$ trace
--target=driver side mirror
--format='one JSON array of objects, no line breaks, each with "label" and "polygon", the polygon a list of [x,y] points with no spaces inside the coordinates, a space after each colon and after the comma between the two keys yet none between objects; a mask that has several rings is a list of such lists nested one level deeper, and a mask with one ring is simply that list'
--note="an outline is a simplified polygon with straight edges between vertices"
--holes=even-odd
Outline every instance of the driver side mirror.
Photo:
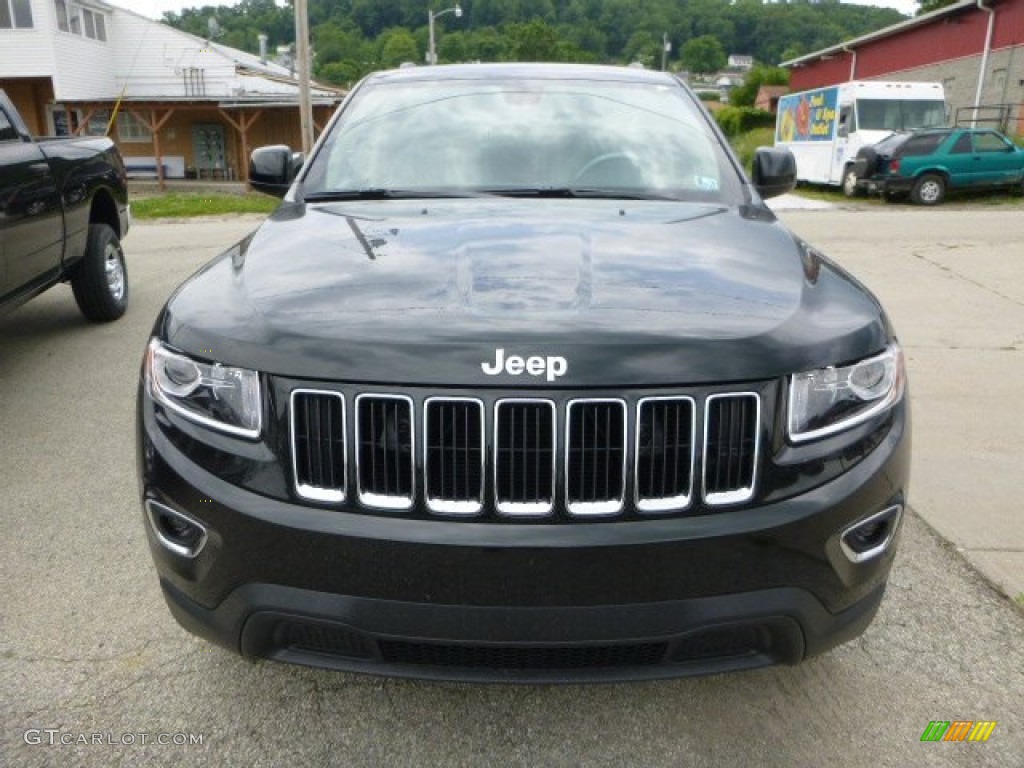
[{"label": "driver side mirror", "polygon": [[261,192],[278,197],[284,197],[304,163],[304,154],[293,151],[286,145],[274,145],[255,149],[251,155],[249,169],[249,181],[253,188]]},{"label": "driver side mirror", "polygon": [[796,186],[796,163],[795,158],[789,150],[769,147],[761,147],[756,150],[753,161],[752,174],[752,181],[760,196],[765,199],[777,196],[791,191]]}]

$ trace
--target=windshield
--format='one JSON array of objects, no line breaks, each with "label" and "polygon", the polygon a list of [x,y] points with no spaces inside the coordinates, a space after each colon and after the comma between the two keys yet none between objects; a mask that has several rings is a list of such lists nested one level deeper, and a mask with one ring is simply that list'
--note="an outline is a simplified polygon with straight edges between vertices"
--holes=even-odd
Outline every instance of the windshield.
[{"label": "windshield", "polygon": [[944,126],[946,122],[945,102],[939,100],[857,99],[858,126],[860,130],[906,131],[920,128]]},{"label": "windshield", "polygon": [[560,191],[598,196],[649,197],[704,200],[734,204],[742,201],[740,180],[702,114],[679,85],[572,80],[506,78],[366,83],[353,97],[303,179],[306,198],[360,190],[403,194],[524,194]]}]

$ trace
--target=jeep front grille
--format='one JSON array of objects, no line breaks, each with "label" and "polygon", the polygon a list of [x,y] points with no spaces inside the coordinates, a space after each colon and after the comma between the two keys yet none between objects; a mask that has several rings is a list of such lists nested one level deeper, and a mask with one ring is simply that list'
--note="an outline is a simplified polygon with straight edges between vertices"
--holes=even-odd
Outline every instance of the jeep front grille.
[{"label": "jeep front grille", "polygon": [[662,512],[686,508],[691,502],[696,423],[694,399],[690,398],[657,397],[642,399],[638,406],[635,464],[635,491],[637,508],[644,512]]},{"label": "jeep front grille", "polygon": [[[358,394],[353,401],[352,424],[346,424],[346,398],[342,392],[300,389],[291,392],[291,451],[296,495],[322,503],[344,503],[350,482],[355,484],[354,498],[365,507],[388,510],[412,510],[418,503],[434,514],[476,516],[487,513],[519,518],[567,515],[571,517],[668,514],[694,508],[700,501],[709,508],[746,502],[754,497],[760,460],[761,394],[747,392],[644,397],[630,403],[626,398],[511,398],[442,396],[414,397],[402,394]],[[350,450],[352,469],[345,460]]]},{"label": "jeep front grille", "polygon": [[345,401],[340,393],[309,390],[294,390],[291,394],[291,412],[292,464],[297,493],[303,497],[322,502],[339,502],[345,500],[347,472]]},{"label": "jeep front grille", "polygon": [[497,510],[502,514],[524,516],[549,514],[553,509],[555,489],[555,460],[556,450],[555,405],[552,401],[536,399],[507,399],[497,401],[495,409],[495,493]]},{"label": "jeep front grille", "polygon": [[621,511],[624,499],[626,446],[626,403],[620,400],[573,400],[568,403],[565,450],[566,498],[568,511],[575,515],[615,514]]},{"label": "jeep front grille", "polygon": [[412,506],[414,498],[414,438],[412,400],[404,395],[359,395],[356,399],[357,488],[360,500],[369,506],[388,509],[404,509]]},{"label": "jeep front grille", "polygon": [[760,400],[755,393],[739,393],[726,395],[711,395],[706,404],[704,452],[704,499],[707,504],[731,504],[746,501],[753,495],[758,455],[758,426],[760,422]]},{"label": "jeep front grille", "polygon": [[424,466],[426,502],[431,511],[452,514],[476,514],[482,509],[484,494],[484,463],[485,455],[483,402],[467,398],[428,398],[424,407]]}]

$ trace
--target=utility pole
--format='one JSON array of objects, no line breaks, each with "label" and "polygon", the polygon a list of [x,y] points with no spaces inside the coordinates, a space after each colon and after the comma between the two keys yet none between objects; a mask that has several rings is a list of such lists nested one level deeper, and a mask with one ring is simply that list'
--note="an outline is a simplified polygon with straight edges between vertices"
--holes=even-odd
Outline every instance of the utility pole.
[{"label": "utility pole", "polygon": [[313,125],[310,83],[311,77],[311,63],[308,20],[307,0],[295,0],[296,55],[297,59],[297,70],[299,82],[299,99],[302,151],[308,156],[313,144]]}]

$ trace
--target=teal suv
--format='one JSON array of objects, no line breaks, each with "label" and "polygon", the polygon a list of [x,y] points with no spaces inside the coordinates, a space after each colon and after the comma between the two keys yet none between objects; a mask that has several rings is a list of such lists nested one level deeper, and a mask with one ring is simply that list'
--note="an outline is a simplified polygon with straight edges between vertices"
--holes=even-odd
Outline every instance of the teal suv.
[{"label": "teal suv", "polygon": [[966,128],[940,128],[895,134],[872,146],[863,148],[858,153],[854,167],[859,190],[881,194],[889,200],[908,194],[912,202],[923,205],[935,205],[943,201],[949,189],[975,189],[1012,188],[1024,195],[1024,150],[1000,132],[990,129]]}]

